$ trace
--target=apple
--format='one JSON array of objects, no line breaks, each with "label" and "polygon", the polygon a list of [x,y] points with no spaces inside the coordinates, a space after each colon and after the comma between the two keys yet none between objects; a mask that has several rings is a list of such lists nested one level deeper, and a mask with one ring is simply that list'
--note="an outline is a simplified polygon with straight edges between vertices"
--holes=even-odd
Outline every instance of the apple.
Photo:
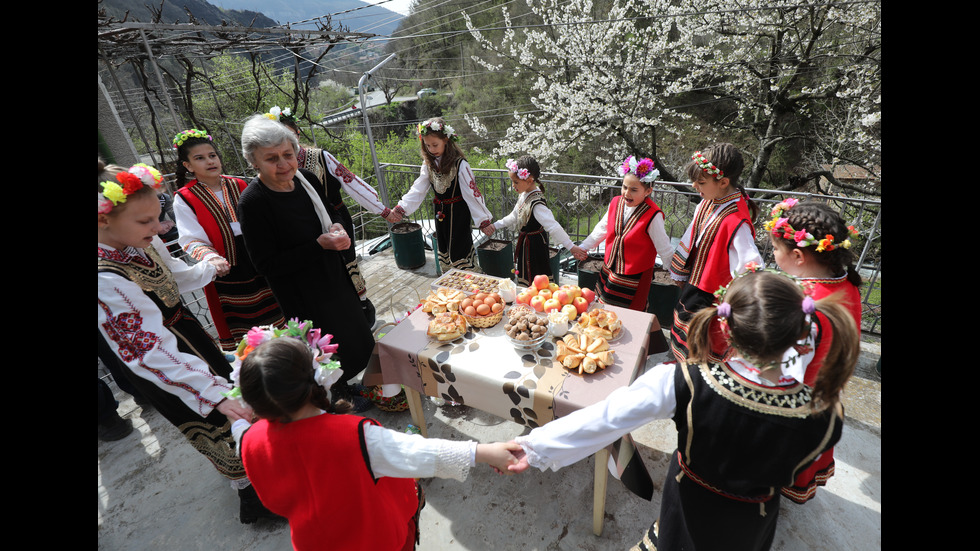
[{"label": "apple", "polygon": [[560,288],[554,292],[552,296],[559,301],[562,305],[566,305],[571,303],[572,299],[574,298],[567,289]]},{"label": "apple", "polygon": [[569,284],[562,287],[569,294],[571,300],[576,297],[582,295],[582,291],[580,287],[576,285]]},{"label": "apple", "polygon": [[526,292],[527,291],[519,293],[516,297],[516,302],[520,304],[529,304],[532,297],[533,296]]},{"label": "apple", "polygon": [[554,298],[549,298],[544,302],[543,307],[545,312],[549,312],[556,311],[560,310],[562,308],[562,304],[558,300]]},{"label": "apple", "polygon": [[544,307],[545,299],[539,295],[534,295],[530,300],[529,305],[539,312],[544,312]]},{"label": "apple", "polygon": [[578,309],[572,304],[566,304],[561,307],[561,312],[565,313],[569,320],[570,321],[574,321],[578,315]]},{"label": "apple", "polygon": [[534,277],[532,283],[534,287],[540,290],[543,289],[548,288],[550,283],[548,275],[540,274]]},{"label": "apple", "polygon": [[589,306],[589,302],[583,297],[576,297],[572,303],[575,307],[579,314],[586,312]]},{"label": "apple", "polygon": [[558,284],[553,282],[551,282],[548,287],[552,292],[553,293],[559,289],[560,288]]},{"label": "apple", "polygon": [[537,295],[537,296],[541,296],[546,301],[552,298],[553,298],[553,294],[551,290],[546,288],[538,290]]},{"label": "apple", "polygon": [[595,299],[595,292],[588,288],[581,288],[581,295],[587,302],[587,304],[591,304]]}]

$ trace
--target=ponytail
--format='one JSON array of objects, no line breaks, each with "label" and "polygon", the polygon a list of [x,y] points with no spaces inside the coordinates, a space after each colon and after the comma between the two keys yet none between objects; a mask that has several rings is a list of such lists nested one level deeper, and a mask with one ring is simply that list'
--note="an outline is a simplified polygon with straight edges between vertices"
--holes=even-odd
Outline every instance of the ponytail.
[{"label": "ponytail", "polygon": [[831,343],[819,369],[818,375],[813,387],[812,405],[818,412],[834,405],[839,399],[839,394],[853,373],[860,353],[860,337],[852,315],[839,301],[843,294],[839,292],[816,301],[817,312],[823,315],[830,324]]}]

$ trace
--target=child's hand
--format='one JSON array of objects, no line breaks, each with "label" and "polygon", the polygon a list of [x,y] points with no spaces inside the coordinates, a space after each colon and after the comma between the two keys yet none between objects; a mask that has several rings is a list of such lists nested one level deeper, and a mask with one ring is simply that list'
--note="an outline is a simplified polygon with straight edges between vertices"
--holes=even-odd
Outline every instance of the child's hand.
[{"label": "child's hand", "polygon": [[570,249],[571,255],[579,261],[584,261],[588,258],[588,254],[586,250],[577,245],[572,245],[574,246]]},{"label": "child's hand", "polygon": [[[527,456],[523,449],[518,444],[519,450],[511,453],[518,459],[517,463],[508,466],[508,470],[516,474],[522,473],[530,467]],[[512,440],[511,443],[517,443]]]},{"label": "child's hand", "polygon": [[495,228],[493,224],[489,224],[482,228],[483,233],[488,236],[492,236],[495,232]]},{"label": "child's hand", "polygon": [[492,466],[494,470],[501,474],[511,474],[510,466],[517,464],[519,460],[515,454],[520,452],[523,456],[523,450],[516,442],[512,441],[507,443],[499,442],[488,444],[477,444],[476,461],[479,463],[486,463]]},{"label": "child's hand", "polygon": [[401,221],[402,217],[400,213],[396,210],[392,209],[386,218],[387,221],[393,223],[397,223]]},{"label": "child's hand", "polygon": [[239,419],[243,419],[247,421],[251,422],[253,417],[253,412],[250,408],[242,406],[238,400],[228,399],[227,398],[219,402],[216,408],[220,413],[224,414],[227,418],[233,422]]}]

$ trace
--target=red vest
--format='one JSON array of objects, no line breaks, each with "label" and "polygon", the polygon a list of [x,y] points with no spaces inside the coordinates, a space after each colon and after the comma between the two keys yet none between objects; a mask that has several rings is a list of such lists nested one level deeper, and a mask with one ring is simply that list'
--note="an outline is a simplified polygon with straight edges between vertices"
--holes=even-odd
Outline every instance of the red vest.
[{"label": "red vest", "polygon": [[[691,246],[696,249],[692,252],[694,258],[689,260],[691,267],[688,283],[708,293],[713,293],[732,280],[730,265],[729,248],[736,232],[741,225],[746,224],[751,228],[754,236],[755,231],[752,224],[747,201],[742,196],[734,203],[728,206],[712,222],[707,220],[713,209],[710,201],[702,201],[695,216],[695,222],[692,226]],[[695,247],[694,243],[700,232],[700,244]]]},{"label": "red vest", "polygon": [[294,550],[321,550],[368,551],[402,549],[409,536],[409,523],[419,506],[414,479],[385,477],[375,480],[363,444],[362,423],[378,423],[371,419],[350,415],[323,414],[285,424],[260,420],[248,429],[242,437],[241,455],[246,472],[262,503],[271,511],[288,518]]},{"label": "red vest", "polygon": [[[247,187],[247,183],[241,179],[222,175],[222,182],[227,188],[230,204],[228,205],[230,220],[225,220],[228,216],[221,217],[220,223],[216,214],[222,207],[204,187],[195,179],[175,192],[189,204],[194,211],[198,221],[215,250],[232,265],[237,265],[237,255],[234,249],[234,235],[228,222],[237,221],[237,203],[241,192]],[[225,250],[225,243],[231,244],[232,250]]]},{"label": "red vest", "polygon": [[654,266],[657,252],[654,244],[648,235],[648,227],[654,216],[663,211],[648,197],[637,207],[628,219],[623,220],[624,202],[621,195],[613,198],[607,215],[607,231],[605,247],[605,265],[611,272],[626,275],[635,275],[646,271]]}]

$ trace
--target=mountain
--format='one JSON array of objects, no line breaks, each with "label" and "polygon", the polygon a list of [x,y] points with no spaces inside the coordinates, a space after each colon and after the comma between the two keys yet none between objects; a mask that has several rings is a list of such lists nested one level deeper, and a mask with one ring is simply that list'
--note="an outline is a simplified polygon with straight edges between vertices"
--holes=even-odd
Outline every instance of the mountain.
[{"label": "mountain", "polygon": [[[165,0],[162,6],[161,24],[188,23],[187,10],[193,13],[195,18],[204,24],[219,25],[223,22],[234,25],[264,27],[269,27],[277,25],[275,21],[259,12],[253,10],[233,9],[223,9],[203,0]],[[105,10],[106,15],[118,20],[150,22],[154,16],[147,7],[147,0],[99,0],[99,10]],[[155,9],[160,9],[160,2],[156,0],[150,3]]]},{"label": "mountain", "polygon": [[[358,0],[212,0],[213,4],[225,8],[240,10],[257,11],[282,24],[303,21],[329,14],[335,14],[332,19],[334,24],[343,24],[349,31],[369,33],[388,36],[395,31],[400,21],[404,16],[393,11]],[[355,9],[358,11],[347,13],[340,13]],[[302,26],[294,26],[294,28],[305,28]]]}]

